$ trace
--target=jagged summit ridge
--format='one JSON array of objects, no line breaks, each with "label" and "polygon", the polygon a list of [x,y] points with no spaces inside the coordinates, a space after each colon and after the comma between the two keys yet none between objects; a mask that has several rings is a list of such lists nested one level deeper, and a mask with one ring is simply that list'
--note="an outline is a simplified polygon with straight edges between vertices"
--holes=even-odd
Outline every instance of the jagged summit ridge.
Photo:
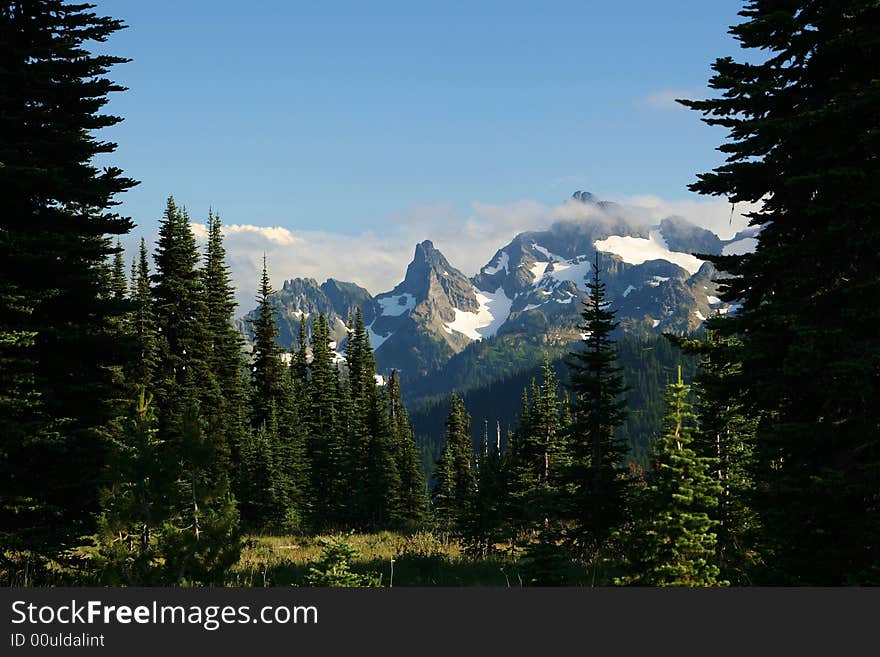
[{"label": "jagged summit ridge", "polygon": [[[752,248],[758,230],[749,228],[727,241],[683,218],[672,216],[654,224],[634,222],[616,204],[603,201],[590,192],[576,191],[570,201],[590,206],[583,218],[555,222],[548,230],[522,232],[501,249],[471,278],[452,265],[430,239],[417,243],[402,281],[390,291],[373,296],[357,285],[330,279],[319,285],[314,279],[286,280],[277,297],[279,312],[291,326],[319,311],[327,314],[341,351],[347,336],[345,322],[356,306],[362,309],[380,370],[399,369],[409,375],[432,372],[473,342],[496,336],[520,336],[561,342],[578,340],[581,304],[588,299],[586,282],[598,251],[609,299],[616,308],[624,331],[694,330],[712,313],[729,311],[729,306],[718,299],[712,266],[695,256]],[[282,328],[282,345],[294,335],[295,331]]]}]

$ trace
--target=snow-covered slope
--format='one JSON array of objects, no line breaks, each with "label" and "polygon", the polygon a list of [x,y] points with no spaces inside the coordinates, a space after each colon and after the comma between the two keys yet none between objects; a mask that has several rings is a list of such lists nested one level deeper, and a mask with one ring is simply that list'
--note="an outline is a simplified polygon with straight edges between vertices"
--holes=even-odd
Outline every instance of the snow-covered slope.
[{"label": "snow-covered slope", "polygon": [[319,312],[328,313],[339,354],[344,352],[346,314],[361,306],[381,373],[396,368],[408,374],[431,372],[473,342],[508,334],[562,341],[579,339],[581,314],[597,256],[606,293],[625,331],[692,330],[713,314],[730,312],[731,307],[718,298],[713,267],[694,254],[733,254],[754,250],[759,229],[750,228],[725,241],[680,217],[669,217],[658,223],[634,223],[615,204],[601,201],[587,192],[575,192],[573,200],[588,206],[587,219],[557,222],[548,230],[523,232],[497,251],[472,279],[454,267],[430,241],[419,243],[401,284],[372,298],[363,288],[331,280],[320,286],[310,279],[289,281],[278,295],[288,346],[301,316],[310,326]]}]

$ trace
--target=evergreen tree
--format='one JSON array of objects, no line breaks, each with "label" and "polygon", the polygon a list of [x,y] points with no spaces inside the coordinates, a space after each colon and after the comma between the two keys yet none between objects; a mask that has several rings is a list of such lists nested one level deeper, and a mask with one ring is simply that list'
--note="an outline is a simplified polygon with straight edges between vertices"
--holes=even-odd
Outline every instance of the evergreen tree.
[{"label": "evergreen tree", "polygon": [[722,486],[708,472],[714,465],[711,459],[698,456],[692,447],[696,417],[688,400],[690,388],[682,382],[679,367],[678,382],[669,384],[667,399],[668,409],[663,432],[652,449],[652,469],[648,475],[647,485],[641,490],[635,505],[634,525],[626,536],[628,575],[621,579],[621,583],[655,586],[712,586],[718,584],[719,569],[715,562],[715,535],[713,531],[718,522],[709,518],[709,511],[715,509]]},{"label": "evergreen tree", "polygon": [[166,497],[161,469],[162,442],[157,433],[155,412],[143,386],[139,386],[138,398],[132,413],[121,423],[108,460],[108,485],[103,493],[97,535],[96,574],[101,583],[118,586],[141,586],[161,583],[161,578],[157,577],[158,563],[156,532],[167,518]]},{"label": "evergreen tree", "polygon": [[434,519],[447,530],[457,530],[461,524],[475,489],[475,480],[472,466],[474,457],[469,416],[459,395],[453,392],[450,398],[450,411],[446,421],[445,441],[442,453],[435,466],[434,477],[435,482],[432,496]]},{"label": "evergreen tree", "polygon": [[106,54],[94,55],[88,50],[124,27],[121,21],[91,13],[87,5],[70,5],[57,0],[36,0],[25,3],[4,3],[0,10],[0,24],[3,82],[0,86],[0,189],[5,208],[0,216],[0,418],[0,552],[14,560],[27,553],[32,576],[44,558],[55,558],[93,530],[106,449],[101,436],[108,420],[116,414],[113,370],[130,358],[129,345],[115,335],[113,320],[128,309],[102,295],[102,264],[115,251],[108,236],[126,234],[133,222],[113,212],[116,196],[137,184],[112,165],[100,171],[92,162],[117,148],[113,142],[97,139],[94,131],[119,123],[121,118],[100,113],[110,93],[124,90],[105,76],[112,66],[128,60]]},{"label": "evergreen tree", "polygon": [[388,382],[389,414],[396,465],[400,481],[399,490],[397,494],[399,505],[399,519],[406,525],[415,527],[424,517],[427,505],[426,488],[423,471],[420,461],[412,426],[409,421],[407,411],[402,401],[400,379],[397,371],[393,369]]},{"label": "evergreen tree", "polygon": [[206,359],[208,342],[205,298],[201,273],[197,268],[199,254],[186,209],[179,209],[170,196],[159,227],[159,235],[154,254],[156,270],[152,277],[152,302],[157,332],[157,367],[154,376],[154,384],[159,412],[159,428],[163,435],[178,430],[184,411],[184,399],[196,397],[196,389],[202,390],[214,385]]},{"label": "evergreen tree", "polygon": [[757,529],[755,516],[749,505],[754,492],[751,474],[754,434],[756,422],[748,416],[741,397],[733,395],[732,381],[741,375],[741,368],[736,360],[740,342],[734,338],[721,336],[709,327],[703,339],[672,339],[688,353],[700,355],[700,367],[695,380],[699,425],[693,440],[693,449],[698,456],[710,459],[711,467],[710,474],[721,487],[716,506],[709,510],[710,517],[717,522],[716,563],[720,569],[722,578],[737,584],[750,583],[752,540]]},{"label": "evergreen tree", "polygon": [[242,355],[242,339],[234,328],[232,322],[236,306],[233,289],[227,264],[220,217],[209,210],[207,226],[208,237],[202,274],[206,315],[205,325],[208,342],[207,362],[216,385],[206,390],[211,398],[203,398],[216,411],[210,415],[213,421],[207,429],[212,436],[217,456],[231,477],[237,447],[246,434],[247,414],[247,392],[243,386],[242,373],[244,365]]},{"label": "evergreen tree", "polygon": [[115,246],[115,252],[113,256],[113,263],[111,273],[110,287],[112,294],[112,299],[118,302],[123,301],[126,297],[128,283],[126,279],[123,249],[120,241],[117,240]]},{"label": "evergreen tree", "polygon": [[151,390],[153,378],[157,365],[157,338],[153,307],[147,247],[145,241],[141,238],[136,274],[132,278],[132,290],[131,295],[134,305],[132,317],[132,333],[136,340],[139,348],[139,352],[131,365],[131,370],[128,376],[130,382],[147,390]]},{"label": "evergreen tree", "polygon": [[285,371],[280,349],[276,341],[278,330],[276,314],[272,302],[273,290],[269,280],[266,262],[264,255],[263,267],[260,286],[258,293],[258,311],[253,322],[253,354],[252,377],[253,384],[251,421],[253,427],[258,428],[269,420],[271,407],[277,410],[283,407],[287,397]]},{"label": "evergreen tree", "polygon": [[393,432],[388,411],[389,402],[386,389],[374,385],[367,417],[368,429],[364,468],[363,507],[363,517],[358,520],[360,525],[374,530],[391,527],[400,523],[400,495],[401,481],[397,465]]},{"label": "evergreen tree", "polygon": [[346,479],[348,464],[344,437],[349,435],[351,413],[347,382],[341,381],[330,344],[330,335],[326,317],[322,312],[315,321],[312,339],[312,358],[309,368],[304,424],[308,429],[306,444],[308,461],[311,469],[312,513],[312,522],[315,527],[324,528],[339,526],[344,503],[350,490],[351,482]]},{"label": "evergreen tree", "polygon": [[748,410],[757,417],[754,506],[761,519],[765,583],[832,585],[880,582],[877,551],[880,540],[877,499],[880,492],[880,408],[876,402],[880,395],[880,286],[875,245],[880,237],[880,160],[876,157],[880,64],[880,15],[874,2],[851,0],[829,3],[802,1],[779,3],[751,0],[740,13],[744,21],[730,30],[741,46],[756,55],[743,62],[726,56],[715,61],[710,85],[720,97],[682,102],[704,114],[704,122],[729,129],[729,138],[721,147],[727,161],[689,187],[693,191],[759,204],[749,223],[761,228],[755,253],[711,258],[719,269],[730,275],[723,281],[721,299],[740,303],[739,311],[715,325],[720,334],[741,336],[742,390]]},{"label": "evergreen tree", "polygon": [[558,518],[558,510],[561,503],[560,492],[562,470],[567,464],[566,446],[563,439],[559,405],[559,391],[555,373],[549,359],[545,358],[542,368],[542,381],[539,387],[533,380],[530,394],[523,390],[523,408],[520,422],[512,438],[513,446],[510,455],[510,470],[511,476],[509,498],[514,508],[514,518],[519,532],[533,533],[548,530],[552,520]]},{"label": "evergreen tree", "polygon": [[160,227],[154,258],[156,265],[152,293],[158,340],[156,373],[154,377],[158,410],[158,431],[164,443],[162,473],[168,480],[168,519],[160,530],[159,549],[163,559],[166,581],[181,583],[219,583],[223,569],[240,550],[238,512],[230,488],[230,465],[223,432],[224,408],[218,401],[220,390],[212,362],[212,345],[204,272],[196,268],[200,258],[187,214],[169,197]]},{"label": "evergreen tree", "polygon": [[570,363],[573,410],[569,441],[571,463],[562,479],[569,491],[567,513],[572,523],[567,538],[578,556],[594,557],[599,554],[616,528],[620,527],[626,518],[628,481],[623,466],[627,451],[625,443],[615,437],[615,429],[623,423],[626,413],[626,402],[622,397],[627,390],[619,368],[616,364],[617,352],[612,333],[618,325],[606,301],[605,286],[600,277],[600,259],[597,251],[592,282],[588,283],[589,301],[582,314],[583,324],[579,327],[585,334],[583,350],[573,353]]},{"label": "evergreen tree", "polygon": [[277,455],[277,425],[272,416],[268,423],[264,422],[258,429],[247,432],[239,450],[239,457],[236,492],[243,528],[249,531],[261,531],[279,524],[279,511],[281,506],[279,499],[281,493],[278,489],[279,477],[279,467]]},{"label": "evergreen tree", "polygon": [[298,416],[302,419],[306,419],[308,412],[308,395],[309,367],[307,347],[306,320],[303,313],[300,318],[297,349],[292,355],[291,364],[289,369],[292,385],[292,393]]},{"label": "evergreen tree", "polygon": [[466,554],[478,558],[485,558],[494,553],[498,545],[508,537],[507,498],[507,476],[505,459],[501,451],[500,440],[489,441],[488,420],[484,425],[482,449],[475,462],[475,482],[473,494],[469,500],[461,521],[461,532]]}]

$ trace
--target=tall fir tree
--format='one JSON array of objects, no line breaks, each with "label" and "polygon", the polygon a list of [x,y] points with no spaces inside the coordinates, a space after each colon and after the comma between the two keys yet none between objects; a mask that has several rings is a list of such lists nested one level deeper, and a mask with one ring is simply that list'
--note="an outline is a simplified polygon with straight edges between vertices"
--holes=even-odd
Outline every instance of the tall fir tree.
[{"label": "tall fir tree", "polygon": [[694,382],[697,395],[696,411],[698,418],[698,426],[693,441],[693,449],[698,456],[711,459],[710,474],[721,487],[715,507],[709,510],[710,517],[717,522],[716,561],[722,578],[734,584],[750,584],[756,553],[753,543],[755,535],[759,530],[751,502],[755,493],[751,473],[756,423],[744,407],[742,396],[733,394],[737,386],[732,384],[742,373],[738,360],[741,343],[737,338],[720,336],[711,327],[717,319],[712,319],[703,339],[687,338],[672,338],[685,352],[698,355],[700,367]]},{"label": "tall fir tree", "polygon": [[440,457],[435,465],[433,476],[432,504],[435,521],[447,531],[459,531],[475,490],[475,480],[473,468],[474,455],[470,419],[461,397],[453,392],[450,398],[450,410],[446,420],[445,443]]},{"label": "tall fir tree", "polygon": [[505,543],[509,537],[508,499],[508,482],[507,463],[501,450],[500,439],[490,441],[488,420],[484,424],[482,448],[475,460],[475,478],[474,491],[465,509],[461,522],[461,535],[465,552],[474,558],[485,558],[495,553],[499,544]]},{"label": "tall fir tree", "polygon": [[508,506],[513,512],[510,518],[515,539],[523,549],[522,568],[530,584],[559,585],[565,583],[571,561],[561,547],[566,516],[566,479],[570,462],[566,437],[568,433],[568,411],[560,408],[560,392],[556,374],[549,359],[545,357],[540,385],[533,380],[529,391],[523,391],[523,403],[527,405],[521,412],[522,419],[511,438],[512,447],[508,459]]},{"label": "tall fir tree", "polygon": [[236,304],[223,240],[222,223],[219,215],[209,211],[207,226],[208,235],[202,272],[206,315],[205,325],[208,342],[207,362],[215,383],[209,390],[212,398],[204,400],[214,406],[213,421],[208,429],[213,438],[218,458],[231,476],[237,448],[247,432],[247,410],[248,395],[243,383],[242,372],[244,368],[242,353],[243,340],[232,325]]},{"label": "tall fir tree", "polygon": [[131,364],[128,377],[129,382],[152,392],[152,384],[157,364],[157,337],[153,306],[148,255],[145,239],[141,238],[138,259],[135,274],[132,278],[132,289],[131,296],[134,307],[132,314],[132,333],[138,345],[138,353]]},{"label": "tall fir tree", "polygon": [[269,421],[271,412],[277,413],[286,402],[287,393],[286,389],[287,377],[281,355],[281,350],[276,341],[279,332],[276,313],[272,300],[274,292],[270,283],[265,255],[257,300],[258,306],[256,316],[252,323],[253,329],[252,376],[253,386],[251,412],[252,427],[257,428]]},{"label": "tall fir tree", "polygon": [[378,387],[374,384],[369,399],[370,406],[367,410],[367,441],[365,447],[363,506],[362,517],[358,519],[360,527],[376,530],[399,525],[401,517],[400,504],[400,492],[401,482],[397,464],[393,432],[388,411],[389,402],[386,387]]},{"label": "tall fir tree", "polygon": [[344,437],[349,436],[351,411],[347,382],[341,380],[335,363],[326,316],[321,312],[314,324],[312,339],[312,359],[309,365],[309,377],[305,402],[306,411],[304,423],[308,430],[306,442],[307,456],[310,467],[312,525],[318,528],[339,528],[351,482],[346,479],[348,462]]},{"label": "tall fir tree", "polygon": [[880,55],[880,15],[875,2],[854,0],[826,3],[805,0],[781,3],[750,0],[740,13],[744,20],[729,31],[751,55],[743,62],[727,56],[715,61],[710,86],[719,97],[683,103],[703,113],[705,122],[729,129],[729,138],[720,148],[727,160],[689,187],[694,192],[727,197],[731,203],[754,203],[759,209],[749,214],[751,225],[761,227],[754,253],[711,258],[719,270],[730,274],[723,281],[721,299],[740,304],[739,311],[715,327],[725,335],[740,335],[744,401],[758,419],[754,475],[756,492],[755,509],[761,517],[763,560],[767,567],[758,575],[764,583],[830,585],[880,582],[880,514],[877,501],[880,497],[880,352],[880,278],[875,245],[880,237],[880,161],[877,156]]},{"label": "tall fir tree", "polygon": [[3,79],[0,89],[0,187],[5,206],[0,221],[0,418],[0,551],[10,559],[27,553],[31,575],[43,560],[57,557],[93,530],[106,451],[101,429],[117,411],[112,370],[129,360],[128,344],[114,334],[113,321],[127,310],[102,295],[101,266],[115,250],[108,237],[129,233],[133,222],[113,211],[116,196],[137,184],[112,165],[99,170],[93,161],[115,151],[116,143],[97,138],[96,131],[117,124],[122,118],[101,113],[110,93],[125,90],[106,77],[111,67],[129,60],[107,54],[93,55],[89,47],[105,48],[103,43],[124,25],[119,20],[94,14],[88,5],[67,4],[58,0],[38,0],[4,4],[0,9],[0,24]]},{"label": "tall fir tree", "polygon": [[625,385],[617,359],[616,345],[612,333],[618,325],[606,300],[605,286],[600,277],[600,256],[596,252],[592,281],[588,284],[589,300],[582,314],[583,324],[579,327],[585,334],[582,349],[571,354],[570,367],[571,371],[572,415],[569,437],[570,463],[562,481],[569,491],[566,513],[571,523],[567,538],[577,556],[591,558],[601,554],[613,532],[626,521],[628,480],[624,467],[624,460],[628,451],[626,444],[615,436],[615,429],[622,424],[626,416]]},{"label": "tall fir tree", "polygon": [[693,447],[696,417],[688,400],[690,388],[682,382],[679,366],[677,383],[668,384],[667,411],[663,431],[652,448],[652,468],[648,475],[647,485],[641,490],[635,502],[633,527],[625,534],[627,575],[620,579],[620,583],[653,586],[718,586],[719,569],[715,561],[716,536],[713,530],[719,523],[708,516],[716,507],[721,485],[709,473],[714,464],[712,459],[698,456]]},{"label": "tall fir tree", "polygon": [[157,333],[157,367],[154,376],[154,384],[159,412],[159,429],[164,433],[180,425],[184,400],[195,395],[195,390],[183,390],[188,387],[202,388],[207,385],[210,372],[206,357],[207,345],[206,306],[201,273],[197,267],[200,257],[188,214],[185,209],[177,207],[173,197],[169,197],[161,220],[154,255],[156,269],[152,277],[152,301]]},{"label": "tall fir tree", "polygon": [[525,533],[526,543],[530,540],[533,533],[549,529],[551,522],[558,518],[562,501],[561,478],[568,462],[564,433],[567,428],[561,425],[559,391],[557,380],[549,358],[545,358],[542,368],[542,380],[540,385],[533,381],[530,395],[528,390],[523,390],[523,407],[520,413],[520,419],[512,438],[512,446],[509,456],[510,483],[509,500],[513,510],[512,516],[518,533]]},{"label": "tall fir tree", "polygon": [[157,339],[157,364],[154,376],[158,413],[158,430],[164,445],[162,474],[169,480],[167,500],[168,518],[159,534],[159,549],[165,564],[164,572],[169,582],[216,583],[220,581],[222,568],[240,548],[238,540],[239,518],[231,488],[228,454],[223,437],[223,407],[217,403],[219,392],[217,377],[211,362],[211,336],[205,287],[205,272],[197,268],[200,257],[186,210],[177,208],[173,198],[169,198],[160,226],[154,257],[157,271],[151,276]]},{"label": "tall fir tree", "polygon": [[163,584],[157,546],[157,533],[168,518],[167,493],[167,481],[162,472],[162,442],[156,427],[157,423],[151,397],[143,385],[137,385],[138,396],[133,409],[122,421],[118,431],[112,434],[115,438],[108,461],[109,476],[102,496],[101,513],[99,517],[95,555],[97,581],[103,584],[118,586],[141,586]]},{"label": "tall fir tree", "polygon": [[399,519],[406,526],[415,527],[424,519],[427,507],[426,483],[417,448],[413,428],[409,420],[407,410],[402,399],[400,378],[396,370],[392,370],[388,382],[389,414],[396,465],[400,481],[398,494],[399,508]]},{"label": "tall fir tree", "polygon": [[113,256],[113,263],[111,271],[110,286],[113,300],[118,301],[122,301],[127,297],[128,284],[126,277],[125,270],[124,251],[121,243],[118,239],[115,244],[115,248],[116,252]]}]

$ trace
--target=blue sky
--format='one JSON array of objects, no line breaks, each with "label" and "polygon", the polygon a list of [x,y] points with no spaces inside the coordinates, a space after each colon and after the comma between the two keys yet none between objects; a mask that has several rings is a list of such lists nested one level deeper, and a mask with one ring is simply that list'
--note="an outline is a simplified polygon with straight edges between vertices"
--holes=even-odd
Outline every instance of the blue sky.
[{"label": "blue sky", "polygon": [[739,50],[727,33],[742,2],[731,0],[528,2],[319,2],[184,0],[98,0],[98,11],[123,19],[130,27],[113,36],[106,49],[134,61],[115,68],[112,77],[130,88],[114,97],[108,108],[126,121],[101,135],[120,143],[110,160],[142,183],[123,196],[123,210],[139,224],[138,232],[153,233],[167,196],[172,193],[198,220],[213,205],[226,222],[355,236],[373,232],[385,235],[426,216],[471,218],[476,204],[558,203],[580,188],[607,198],[624,199],[650,194],[668,201],[697,200],[685,186],[721,160],[715,149],[725,135],[700,123],[698,114],[672,105],[671,96],[703,94],[713,59]]}]

